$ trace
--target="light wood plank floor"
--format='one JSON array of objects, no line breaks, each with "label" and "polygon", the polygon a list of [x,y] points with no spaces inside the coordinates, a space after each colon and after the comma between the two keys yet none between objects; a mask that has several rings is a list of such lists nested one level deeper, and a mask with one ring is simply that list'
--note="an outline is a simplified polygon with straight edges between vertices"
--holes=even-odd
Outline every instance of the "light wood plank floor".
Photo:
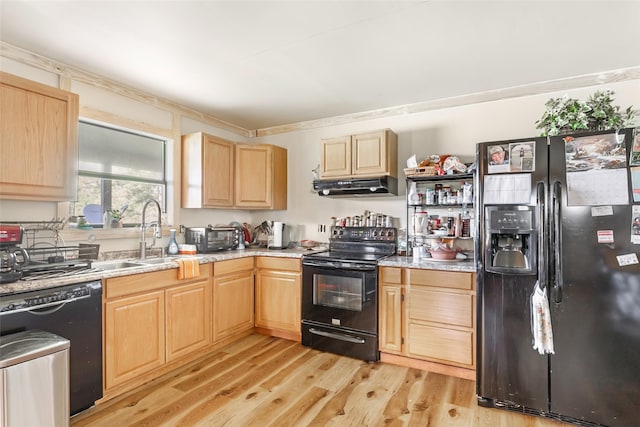
[{"label": "light wood plank floor", "polygon": [[90,409],[72,418],[72,426],[260,426],[415,426],[558,427],[568,425],[556,421],[476,406],[474,382],[429,372],[381,363],[370,363],[309,349],[295,342],[259,335],[250,335],[196,362],[110,401]]}]

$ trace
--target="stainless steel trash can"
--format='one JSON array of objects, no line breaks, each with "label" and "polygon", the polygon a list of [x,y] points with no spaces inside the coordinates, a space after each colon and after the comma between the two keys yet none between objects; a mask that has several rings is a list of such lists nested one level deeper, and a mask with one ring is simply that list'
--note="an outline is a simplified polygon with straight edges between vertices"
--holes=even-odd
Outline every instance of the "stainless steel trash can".
[{"label": "stainless steel trash can", "polygon": [[0,392],[0,427],[47,426],[63,427],[69,425],[69,340],[48,332],[32,330],[0,337]]}]

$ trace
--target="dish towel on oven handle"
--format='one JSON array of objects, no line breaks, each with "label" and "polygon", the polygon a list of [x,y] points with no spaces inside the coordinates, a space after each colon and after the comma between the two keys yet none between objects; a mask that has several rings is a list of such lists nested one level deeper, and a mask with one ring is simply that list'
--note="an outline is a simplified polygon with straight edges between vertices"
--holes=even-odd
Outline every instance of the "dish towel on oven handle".
[{"label": "dish towel on oven handle", "polygon": [[533,349],[538,351],[539,354],[554,354],[554,349],[553,336],[550,312],[546,289],[542,289],[537,281],[530,299],[531,311],[531,326],[533,337]]}]

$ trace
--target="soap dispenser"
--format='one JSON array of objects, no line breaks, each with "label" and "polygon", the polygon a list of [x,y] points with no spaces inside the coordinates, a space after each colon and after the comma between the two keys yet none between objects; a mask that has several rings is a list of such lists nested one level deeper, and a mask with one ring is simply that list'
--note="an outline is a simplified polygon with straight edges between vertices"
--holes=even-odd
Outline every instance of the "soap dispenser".
[{"label": "soap dispenser", "polygon": [[169,242],[167,250],[168,255],[177,255],[179,252],[179,248],[178,244],[176,240],[176,229],[170,229],[170,235]]}]

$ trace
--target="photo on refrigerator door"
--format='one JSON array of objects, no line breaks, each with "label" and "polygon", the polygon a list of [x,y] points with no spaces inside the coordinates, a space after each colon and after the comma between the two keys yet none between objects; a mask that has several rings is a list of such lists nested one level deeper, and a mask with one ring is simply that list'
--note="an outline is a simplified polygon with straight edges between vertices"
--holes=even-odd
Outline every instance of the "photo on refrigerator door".
[{"label": "photo on refrigerator door", "polygon": [[631,236],[631,243],[636,244],[640,244],[640,205],[633,205],[632,208],[632,213]]},{"label": "photo on refrigerator door", "polygon": [[629,162],[630,166],[640,166],[640,128],[636,128],[636,133],[630,156],[630,160]]},{"label": "photo on refrigerator door", "polygon": [[528,172],[534,170],[535,142],[531,141],[532,142],[522,142],[509,144],[510,160],[510,172]]},{"label": "photo on refrigerator door", "polygon": [[488,173],[510,172],[509,161],[509,144],[499,144],[497,145],[491,145],[487,147],[488,167]]},{"label": "photo on refrigerator door", "polygon": [[636,203],[640,202],[640,167],[634,167],[630,168],[632,187],[633,202]]},{"label": "photo on refrigerator door", "polygon": [[610,133],[581,137],[573,137],[569,136],[563,139],[565,140],[566,164],[567,172],[575,172],[599,169],[611,169],[622,168],[627,166],[624,135],[619,135],[615,133]]}]

